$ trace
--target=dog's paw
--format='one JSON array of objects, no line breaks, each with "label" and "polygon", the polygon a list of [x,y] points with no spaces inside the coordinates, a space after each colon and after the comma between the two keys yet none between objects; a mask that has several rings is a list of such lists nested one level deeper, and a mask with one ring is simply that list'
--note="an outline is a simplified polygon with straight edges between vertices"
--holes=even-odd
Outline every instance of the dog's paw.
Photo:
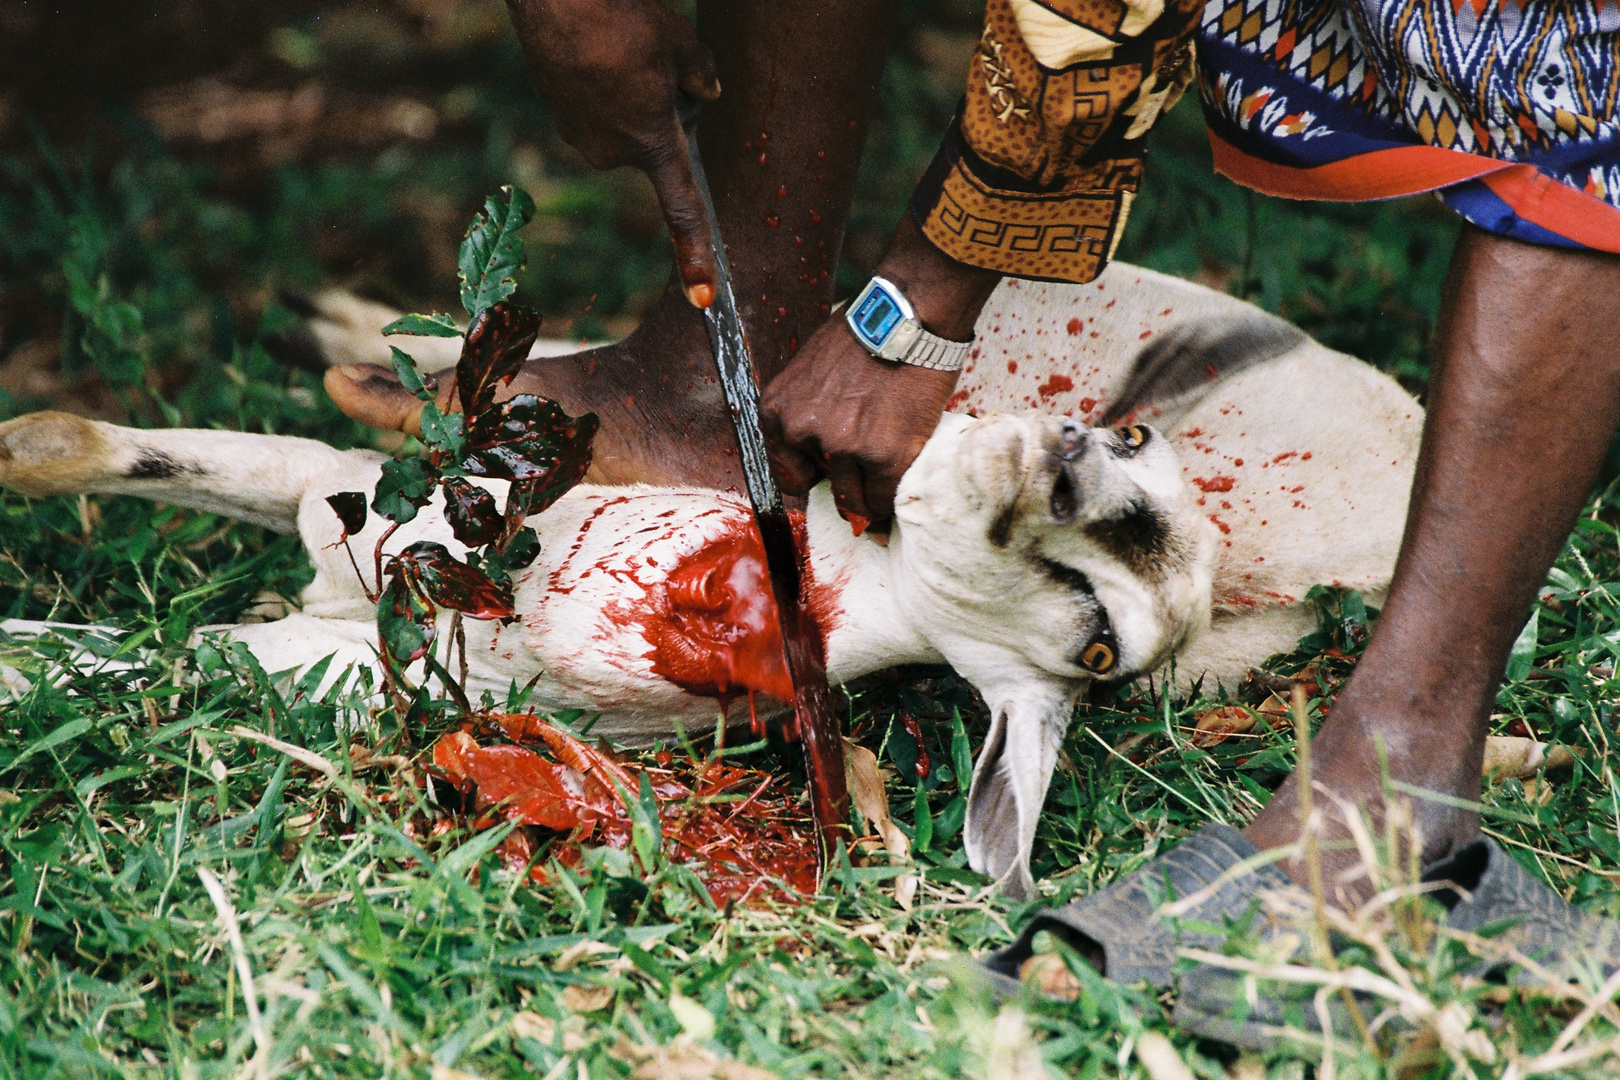
[{"label": "dog's paw", "polygon": [[110,450],[96,423],[67,413],[46,411],[31,414],[0,424],[0,485],[32,497],[79,493],[88,490],[88,485],[104,473]]}]

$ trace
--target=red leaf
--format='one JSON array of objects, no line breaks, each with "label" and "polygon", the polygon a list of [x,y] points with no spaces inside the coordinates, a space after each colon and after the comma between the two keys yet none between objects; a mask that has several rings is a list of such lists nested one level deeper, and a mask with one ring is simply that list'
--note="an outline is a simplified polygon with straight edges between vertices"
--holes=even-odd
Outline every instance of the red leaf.
[{"label": "red leaf", "polygon": [[472,549],[499,540],[505,526],[505,520],[492,494],[483,488],[458,477],[444,481],[442,485],[446,501],[445,516],[457,540]]},{"label": "red leaf", "polygon": [[364,527],[367,518],[366,495],[358,492],[341,492],[326,497],[326,500],[339,518],[344,530],[344,539],[359,533]]},{"label": "red leaf", "polygon": [[542,323],[541,315],[532,309],[502,301],[483,310],[469,327],[456,369],[457,390],[463,413],[474,422],[493,404],[497,381],[509,384],[520,370],[537,336]]},{"label": "red leaf", "polygon": [[600,424],[593,413],[572,419],[554,402],[528,394],[519,394],[470,421],[467,436],[469,455],[460,465],[469,474],[537,484],[548,492],[558,487],[537,509],[534,500],[514,508],[536,514],[582,478],[591,461],[590,444]]},{"label": "red leaf", "polygon": [[524,748],[510,745],[482,747],[464,732],[453,732],[440,739],[433,751],[433,763],[455,782],[469,782],[477,787],[475,805],[481,810],[499,806],[511,820],[567,832],[589,822],[622,815],[623,811],[617,796],[597,785],[595,791],[589,791],[582,777],[571,768],[551,762]]},{"label": "red leaf", "polygon": [[[445,736],[434,748],[434,764],[454,782],[477,787],[475,805],[481,812],[500,805],[507,819],[561,831],[573,830],[571,838],[551,844],[549,854],[567,867],[581,862],[579,843],[586,841],[624,849],[631,841],[630,822],[615,785],[632,794],[639,789],[639,773],[649,771],[669,857],[690,867],[704,883],[716,903],[794,899],[815,892],[819,846],[815,824],[805,813],[798,797],[766,772],[680,759],[670,763],[691,776],[683,785],[667,768],[648,769],[588,745],[539,718],[520,714],[488,716],[510,739],[543,743],[556,762],[518,745],[481,747],[462,731]],[[509,860],[518,865],[533,848],[528,840],[515,845]],[[732,791],[745,796],[742,802],[713,802],[714,795]]]}]

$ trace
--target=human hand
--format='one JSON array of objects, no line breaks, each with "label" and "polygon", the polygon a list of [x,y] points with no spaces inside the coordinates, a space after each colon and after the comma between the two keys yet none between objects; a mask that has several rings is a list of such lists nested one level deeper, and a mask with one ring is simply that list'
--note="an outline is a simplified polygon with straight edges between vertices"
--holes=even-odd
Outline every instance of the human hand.
[{"label": "human hand", "polygon": [[[869,524],[875,532],[887,532],[898,483],[935,429],[959,375],[875,358],[856,339],[841,315],[822,325],[783,371],[764,390],[760,417],[779,484],[790,494],[803,494],[824,475],[830,479],[837,508],[859,533]],[[898,286],[911,302],[924,329],[954,340],[970,340],[978,313],[1000,279],[997,274],[954,262],[927,241],[908,216],[903,219],[877,272]]]},{"label": "human hand", "polygon": [[714,298],[717,277],[710,246],[708,217],[693,178],[686,139],[676,112],[678,91],[700,102],[712,102],[721,94],[711,54],[688,21],[657,0],[508,0],[509,11],[537,91],[552,106],[559,134],[595,167],[607,169],[629,164],[644,171],[652,181],[674,241],[677,265],[689,302],[705,308]]}]

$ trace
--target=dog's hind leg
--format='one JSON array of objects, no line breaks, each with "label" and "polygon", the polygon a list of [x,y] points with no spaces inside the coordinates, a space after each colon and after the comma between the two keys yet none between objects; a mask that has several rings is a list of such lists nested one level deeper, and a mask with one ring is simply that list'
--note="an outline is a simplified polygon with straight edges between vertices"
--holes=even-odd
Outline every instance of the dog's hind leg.
[{"label": "dog's hind leg", "polygon": [[383,457],[371,451],[340,451],[316,441],[291,437],[190,429],[143,430],[102,423],[59,412],[37,412],[0,425],[0,485],[30,496],[90,493],[134,495],[251,522],[281,533],[297,533],[299,504],[310,487],[371,467]]}]

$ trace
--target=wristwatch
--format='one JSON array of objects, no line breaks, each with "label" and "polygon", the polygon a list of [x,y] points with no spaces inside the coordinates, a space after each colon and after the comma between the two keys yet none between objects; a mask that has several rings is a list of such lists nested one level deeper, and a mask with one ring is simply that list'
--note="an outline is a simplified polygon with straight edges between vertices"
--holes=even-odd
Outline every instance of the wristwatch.
[{"label": "wristwatch", "polygon": [[952,341],[928,332],[917,321],[912,307],[898,287],[883,277],[874,276],[850,304],[845,315],[846,322],[862,345],[874,356],[934,370],[959,371],[965,364],[971,343]]}]

